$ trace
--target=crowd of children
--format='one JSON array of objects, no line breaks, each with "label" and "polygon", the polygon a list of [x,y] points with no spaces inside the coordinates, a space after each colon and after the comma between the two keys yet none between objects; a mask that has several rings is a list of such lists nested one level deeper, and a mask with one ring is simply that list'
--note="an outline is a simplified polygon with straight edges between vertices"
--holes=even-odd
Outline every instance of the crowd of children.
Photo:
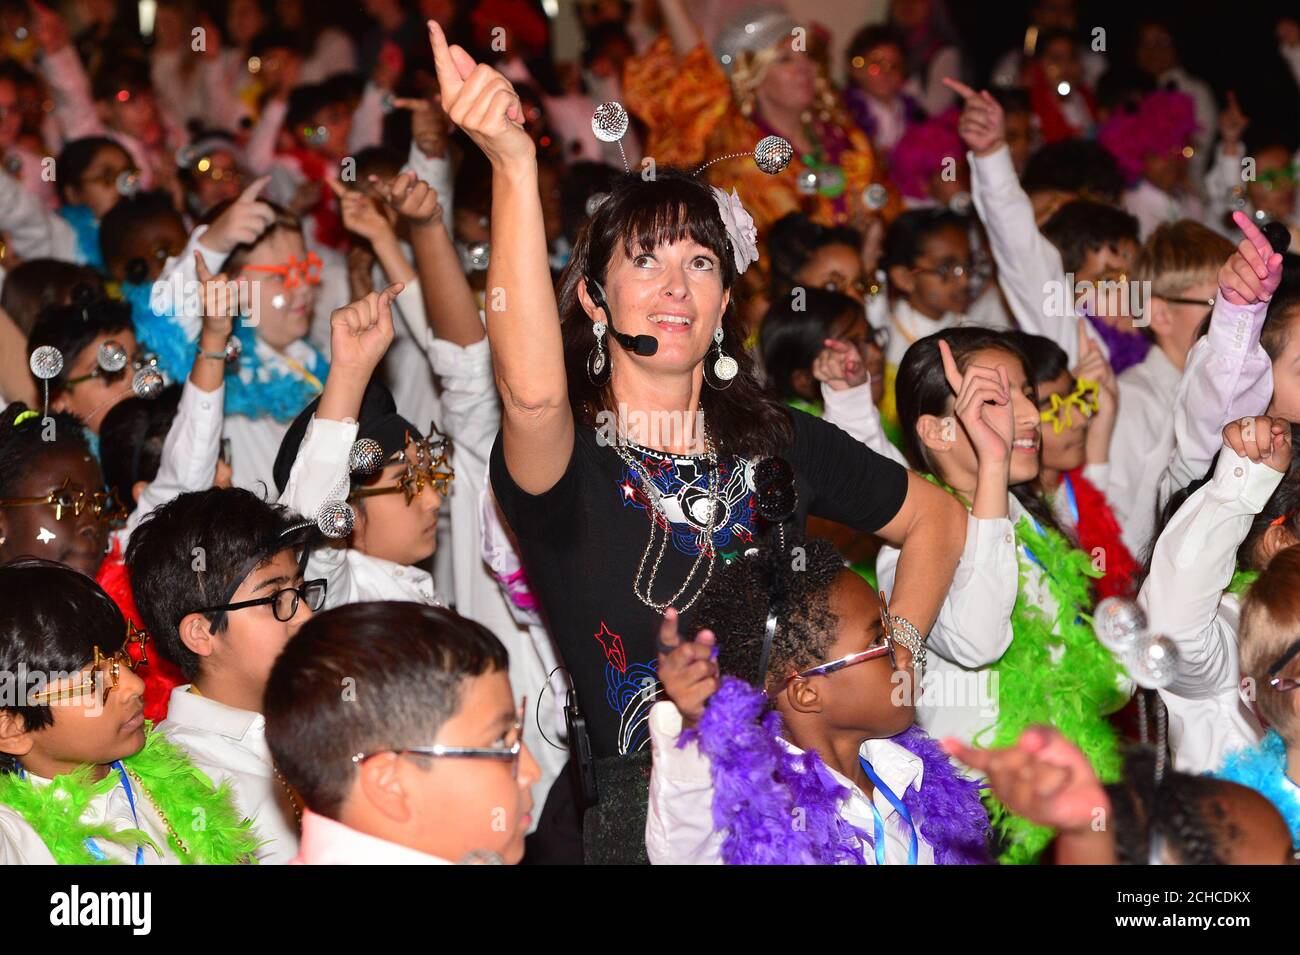
[{"label": "crowd of children", "polygon": [[[78,13],[11,3],[0,60],[0,863],[243,864],[629,863],[686,864],[1292,863],[1300,854],[1300,474],[1291,449],[1300,406],[1297,143],[1187,71],[1168,23],[1142,21],[1128,53],[1090,50],[1073,2],[1033,2],[1025,42],[998,60],[985,89],[942,0],[892,0],[886,18],[836,39],[789,4],[608,0],[578,4],[579,62],[552,62],[548,13],[540,0],[366,0],[363,33],[317,22],[298,0],[230,0],[217,24],[206,4],[160,0],[148,25],[100,4]],[[1276,32],[1287,65],[1300,64],[1300,25],[1284,19]]]}]

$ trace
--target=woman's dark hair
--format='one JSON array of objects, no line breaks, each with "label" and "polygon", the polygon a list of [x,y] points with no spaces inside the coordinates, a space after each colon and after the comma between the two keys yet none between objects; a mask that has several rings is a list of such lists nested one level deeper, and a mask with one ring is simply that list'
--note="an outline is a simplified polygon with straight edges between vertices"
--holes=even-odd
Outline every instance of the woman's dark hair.
[{"label": "woman's dark hair", "polygon": [[79,184],[87,171],[94,162],[99,153],[105,149],[115,149],[127,156],[130,162],[130,155],[116,140],[102,136],[91,136],[73,140],[65,144],[56,161],[58,190],[60,198],[65,204],[72,204],[66,190],[70,184]]},{"label": "woman's dark hair", "polygon": [[1019,352],[1025,360],[1028,377],[1037,385],[1054,380],[1063,373],[1070,371],[1068,354],[1050,338],[1014,330],[1005,333],[1018,347]]},{"label": "woman's dark hair", "polygon": [[1027,193],[1049,190],[1075,194],[1093,201],[1110,204],[1117,203],[1125,188],[1123,176],[1113,155],[1103,147],[1093,141],[1077,139],[1069,139],[1044,145],[1029,158],[1021,185]]},{"label": "woman's dark hair", "polygon": [[[814,539],[802,543],[802,561],[774,546],[763,546],[750,556],[736,556],[718,567],[695,612],[693,627],[712,630],[718,640],[720,673],[736,676],[760,688],[766,688],[769,674],[785,675],[823,662],[838,634],[838,621],[829,608],[830,593],[846,562],[827,539]],[[778,617],[766,674],[758,674],[769,611],[775,609]]]},{"label": "woman's dark hair", "polygon": [[[232,279],[247,261],[252,251],[262,242],[268,239],[277,231],[282,230],[302,234],[302,223],[298,217],[280,205],[262,197],[258,201],[270,207],[275,216],[270,227],[265,230],[251,243],[241,243],[233,248],[222,263],[221,270]],[[202,218],[200,224],[210,224],[220,217],[238,199],[228,199],[215,204]]]},{"label": "woman's dark hair", "polygon": [[53,305],[84,304],[106,297],[102,278],[94,269],[60,259],[42,258],[24,261],[7,272],[0,295],[0,308],[10,315],[23,334],[30,334],[41,311]]},{"label": "woman's dark hair", "polygon": [[[724,391],[704,385],[700,402],[719,451],[747,456],[782,453],[793,440],[793,427],[786,408],[764,391],[756,375],[753,360],[744,344],[746,336],[735,302],[737,276],[731,244],[710,186],[682,172],[661,167],[655,180],[645,180],[638,174],[624,174],[581,232],[570,259],[560,277],[559,303],[570,403],[579,424],[593,427],[598,413],[615,407],[611,386],[591,384],[586,363],[595,341],[591,321],[579,301],[579,284],[588,278],[604,285],[609,264],[618,250],[627,256],[689,238],[718,256],[723,289],[733,293],[723,317],[723,350],[737,361],[740,371]],[[610,340],[609,348],[622,347]]]},{"label": "woman's dark hair", "polygon": [[161,462],[163,446],[177,412],[182,390],[180,385],[174,383],[153,399],[129,398],[114,406],[103,418],[100,429],[100,453],[106,485],[113,490],[130,513],[137,507],[131,490],[138,481],[152,482],[157,475]]},{"label": "woman's dark hair", "polygon": [[[336,819],[356,777],[352,755],[431,745],[444,723],[459,711],[464,680],[491,672],[507,672],[509,654],[489,629],[452,611],[416,602],[351,603],[316,615],[290,640],[272,668],[265,693],[266,736],[275,764],[311,811]],[[353,686],[355,696],[346,699],[340,687]]]},{"label": "woman's dark hair", "polygon": [[[118,607],[94,580],[64,565],[34,558],[22,558],[0,565],[0,672],[13,676],[20,673],[53,675],[80,672],[91,660],[95,644],[110,655],[121,647],[126,633],[126,621]],[[55,721],[49,705],[23,706],[13,698],[0,701],[0,711],[20,715],[27,730],[36,731],[49,726]],[[22,697],[45,687],[20,683],[14,685]],[[0,756],[0,772],[17,769],[12,758]]]},{"label": "woman's dark hair", "polygon": [[1121,864],[1146,865],[1150,861],[1152,836],[1158,834],[1182,865],[1221,865],[1224,861],[1219,842],[1226,836],[1227,822],[1220,809],[1213,820],[1206,815],[1224,790],[1225,783],[1214,778],[1167,770],[1158,786],[1155,779],[1156,754],[1152,748],[1139,745],[1125,752],[1123,780],[1104,786],[1111,801],[1117,854]]},{"label": "woman's dark hair", "polygon": [[967,228],[967,221],[947,209],[935,208],[921,208],[907,211],[898,216],[890,226],[886,234],[882,250],[881,267],[887,270],[895,266],[911,267],[923,253],[923,247],[932,236],[946,229],[954,228],[964,232]]},{"label": "woman's dark hair", "polygon": [[134,331],[130,305],[123,301],[104,298],[82,305],[58,305],[49,307],[40,313],[29,337],[28,348],[29,355],[38,347],[51,346],[59,350],[64,360],[59,374],[50,380],[50,395],[55,395],[64,389],[71,368],[81,351],[90,346],[100,335]]},{"label": "woman's dark hair", "polygon": [[1062,206],[1041,227],[1042,234],[1060,251],[1063,267],[1067,273],[1074,273],[1082,266],[1088,254],[1108,246],[1117,246],[1120,242],[1129,241],[1139,245],[1139,230],[1136,218],[1123,210],[1101,203],[1077,199]]},{"label": "woman's dark hair", "polygon": [[789,213],[776,222],[768,233],[767,246],[771,265],[770,294],[773,299],[788,296],[792,289],[800,284],[796,276],[820,249],[833,245],[845,245],[857,252],[862,246],[862,237],[858,231],[848,226],[822,226],[801,213]]},{"label": "woman's dark hair", "polygon": [[847,314],[862,315],[862,305],[846,295],[817,288],[808,288],[799,302],[789,295],[775,299],[764,316],[760,331],[760,350],[769,388],[784,400],[800,397],[792,381],[795,371],[810,370],[815,359],[825,347],[825,340],[838,321]]},{"label": "woman's dark hair", "polygon": [[66,412],[50,412],[47,417],[53,421],[53,440],[45,440],[49,433],[45,417],[40,410],[30,409],[24,402],[12,402],[0,414],[0,498],[15,496],[13,490],[37,460],[47,451],[61,450],[70,446],[89,455],[90,451],[83,423],[76,416]]},{"label": "woman's dark hair", "polygon": [[[896,381],[896,401],[902,434],[903,450],[912,466],[921,472],[933,472],[934,468],[916,431],[917,421],[924,415],[944,416],[949,413],[954,396],[945,374],[938,346],[940,340],[948,342],[958,369],[964,372],[972,356],[985,349],[997,349],[1010,353],[1021,362],[1031,380],[1030,363],[1017,336],[1000,331],[978,327],[956,327],[942,330],[915,342],[909,347],[900,363]],[[1034,481],[1012,486],[1011,492],[1041,526],[1061,532],[1058,522],[1036,492]]]},{"label": "woman's dark hair", "polygon": [[[132,534],[124,557],[141,619],[164,657],[191,679],[198,673],[200,659],[183,643],[178,630],[182,618],[204,607],[221,604],[251,572],[283,550],[296,548],[302,537],[286,534],[296,523],[286,508],[266,502],[242,488],[216,488],[181,494],[146,516]],[[223,611],[206,614],[216,632],[223,632],[228,618]]]}]

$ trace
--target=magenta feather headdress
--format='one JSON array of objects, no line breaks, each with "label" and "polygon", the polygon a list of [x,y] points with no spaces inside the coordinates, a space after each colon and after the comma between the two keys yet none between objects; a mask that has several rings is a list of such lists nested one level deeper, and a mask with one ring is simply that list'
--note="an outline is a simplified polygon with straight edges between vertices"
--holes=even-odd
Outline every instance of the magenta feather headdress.
[{"label": "magenta feather headdress", "polygon": [[956,115],[954,110],[908,128],[889,156],[890,175],[904,196],[916,199],[927,198],[930,179],[943,168],[944,161],[949,158],[958,163],[963,162],[966,149],[956,130]]},{"label": "magenta feather headdress", "polygon": [[1166,154],[1187,147],[1199,127],[1196,120],[1194,100],[1185,93],[1174,91],[1156,91],[1146,95],[1133,110],[1118,108],[1098,130],[1098,142],[1114,156],[1130,186],[1142,178],[1146,156]]}]

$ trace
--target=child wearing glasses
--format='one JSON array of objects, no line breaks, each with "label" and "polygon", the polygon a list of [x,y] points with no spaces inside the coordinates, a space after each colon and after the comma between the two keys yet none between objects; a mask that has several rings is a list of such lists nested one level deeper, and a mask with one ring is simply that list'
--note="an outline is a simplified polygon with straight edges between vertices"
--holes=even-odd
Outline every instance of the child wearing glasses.
[{"label": "child wearing glasses", "polygon": [[654,758],[644,842],[652,864],[967,864],[987,862],[988,821],[974,782],[963,779],[935,742],[913,726],[913,672],[924,667],[924,651],[915,656],[868,584],[849,570],[829,542],[815,538],[791,552],[762,550],[730,560],[707,591],[696,615],[701,629],[692,642],[678,637],[676,612],[669,610],[660,635],[659,675],[667,697],[654,705],[649,718]]},{"label": "child wearing glasses", "polygon": [[1175,768],[1188,772],[1207,772],[1219,766],[1228,754],[1255,746],[1264,732],[1253,702],[1261,697],[1259,686],[1244,691],[1243,603],[1256,577],[1281,552],[1300,541],[1300,473],[1292,468],[1291,428],[1284,421],[1263,416],[1234,421],[1224,428],[1218,460],[1209,478],[1196,482],[1171,500],[1165,522],[1156,539],[1149,568],[1138,599],[1153,632],[1167,635],[1177,645],[1181,661],[1174,682],[1158,691],[1169,712],[1169,735]]},{"label": "child wearing glasses", "polygon": [[182,494],[152,512],[134,533],[125,557],[138,608],[162,655],[181,670],[188,682],[173,689],[161,731],[213,779],[228,784],[242,813],[252,820],[262,842],[256,853],[262,862],[285,863],[297,850],[299,804],[296,796],[275,769],[266,744],[263,695],[271,665],[286,643],[324,602],[326,586],[322,579],[304,579],[299,554],[314,523],[297,520],[282,508],[264,502],[246,489],[216,489]]},{"label": "child wearing glasses", "polygon": [[[1117,665],[1083,620],[1093,605],[1091,582],[1101,575],[1092,556],[1075,548],[1034,486],[1041,468],[1042,420],[1027,362],[1016,336],[977,328],[956,328],[918,341],[904,356],[897,384],[906,458],[971,509],[966,548],[953,585],[927,642],[935,659],[918,704],[918,720],[931,734],[957,737],[978,746],[1008,745],[1031,723],[1052,724],[1083,748],[1104,780],[1118,772],[1117,740],[1104,715],[1122,706],[1129,693]],[[994,820],[1005,842],[1004,860],[1029,861],[1047,844],[1048,833],[1002,812]],[[881,589],[891,592],[899,552],[885,546],[876,562]]]},{"label": "child wearing glasses", "polygon": [[1095,582],[1095,598],[1134,595],[1138,566],[1122,540],[1120,528],[1108,501],[1097,485],[1104,485],[1108,470],[1110,440],[1117,420],[1118,400],[1116,378],[1098,345],[1080,331],[1080,364],[1070,370],[1066,353],[1050,339],[1021,332],[1008,333],[1019,343],[1035,386],[1041,422],[1041,464],[1034,488],[1067,537],[1084,552],[1093,556],[1102,575]]},{"label": "child wearing glasses", "polygon": [[1255,581],[1241,609],[1241,673],[1250,681],[1259,715],[1271,728],[1259,744],[1230,755],[1215,775],[1253,788],[1268,798],[1287,821],[1294,847],[1300,848],[1300,786],[1294,781],[1300,773],[1296,755],[1300,741],[1300,645],[1300,606],[1296,605],[1300,587],[1300,547],[1292,546],[1279,552]]},{"label": "child wearing glasses", "polygon": [[125,644],[130,641],[146,647],[147,637],[129,625],[110,598],[91,580],[64,566],[27,558],[0,566],[0,671],[18,680],[0,708],[0,864],[233,864],[253,861],[258,839],[225,786],[219,788],[173,744],[151,729],[143,714],[142,684]]},{"label": "child wearing glasses", "polygon": [[236,320],[231,331],[234,345],[201,353],[215,361],[226,360],[223,436],[231,440],[233,485],[253,489],[271,486],[273,461],[289,422],[322,390],[329,363],[308,337],[320,275],[320,260],[306,251],[299,221],[279,207],[257,197],[267,181],[264,177],[250,184],[235,201],[218,204],[193,234],[183,254],[167,263],[158,281],[127,288],[133,304],[136,329],[141,339],[158,357],[159,366],[175,379],[186,373],[194,361],[204,309],[197,306],[197,252],[208,274],[219,275],[229,288],[222,310]]},{"label": "child wearing glasses", "polygon": [[[366,602],[334,608],[313,618],[285,647],[272,670],[266,693],[267,738],[276,763],[304,803],[301,850],[294,863],[313,865],[520,862],[534,804],[530,791],[540,772],[523,738],[525,709],[516,705],[509,680],[507,650],[487,628],[445,609],[409,602]],[[340,693],[340,680],[351,680],[352,694]]]},{"label": "child wearing glasses", "polygon": [[125,513],[115,499],[103,492],[104,480],[98,461],[91,450],[81,421],[69,413],[52,411],[47,417],[21,403],[12,403],[0,413],[0,563],[24,556],[34,556],[66,565],[90,578],[95,576],[108,548],[111,527],[125,519]]}]

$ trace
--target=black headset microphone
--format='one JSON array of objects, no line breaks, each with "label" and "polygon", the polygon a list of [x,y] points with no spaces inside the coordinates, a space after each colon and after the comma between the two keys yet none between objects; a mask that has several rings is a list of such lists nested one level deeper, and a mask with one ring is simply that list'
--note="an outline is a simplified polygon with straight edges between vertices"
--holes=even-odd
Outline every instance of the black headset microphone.
[{"label": "black headset microphone", "polygon": [[606,324],[611,335],[625,349],[643,357],[653,356],[657,352],[658,340],[650,335],[631,335],[617,331],[614,326],[611,311],[607,303],[604,290],[599,282],[587,275],[585,281],[588,294],[596,306],[604,311],[607,320]]}]

